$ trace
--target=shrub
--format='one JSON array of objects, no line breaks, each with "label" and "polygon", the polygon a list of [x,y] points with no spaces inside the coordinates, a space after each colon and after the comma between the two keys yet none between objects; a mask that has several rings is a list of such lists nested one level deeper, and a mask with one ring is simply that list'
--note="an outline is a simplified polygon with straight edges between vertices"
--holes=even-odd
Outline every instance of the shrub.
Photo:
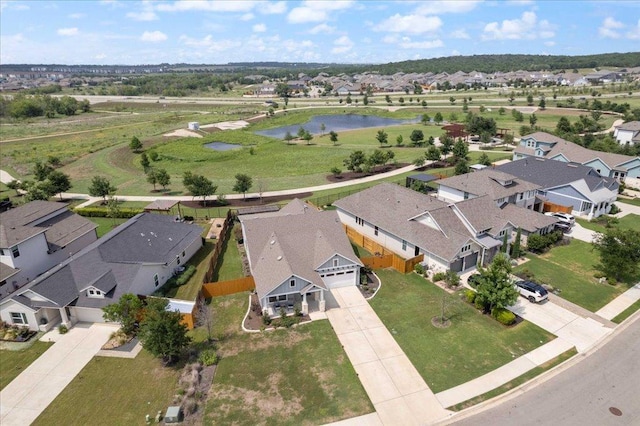
[{"label": "shrub", "polygon": [[188,282],[189,279],[193,276],[196,271],[196,267],[193,265],[189,265],[186,269],[176,280],[176,285],[179,286],[183,285]]},{"label": "shrub", "polygon": [[598,279],[603,278],[606,276],[604,273],[600,271],[596,271],[594,274],[594,278]]},{"label": "shrub", "polygon": [[522,279],[527,280],[535,281],[535,274],[527,268],[524,268],[519,272],[515,274],[517,276]]},{"label": "shrub", "polygon": [[479,298],[477,297],[475,297],[474,301],[474,305],[476,309],[483,311],[485,311],[486,307],[485,303]]},{"label": "shrub", "polygon": [[61,323],[58,327],[58,332],[61,334],[66,334],[68,331],[68,327],[66,325],[62,324]]},{"label": "shrub", "polygon": [[188,222],[192,222],[194,219],[194,217],[192,216],[185,215],[183,218],[184,220]]},{"label": "shrub", "polygon": [[445,272],[438,272],[433,275],[433,281],[435,282],[442,281],[446,279],[447,275]]},{"label": "shrub", "polygon": [[203,365],[208,366],[213,365],[218,363],[219,359],[217,354],[215,350],[209,349],[201,351],[198,358],[198,359]]},{"label": "shrub", "polygon": [[420,275],[423,275],[425,271],[423,265],[419,263],[415,265],[414,270],[414,271]]},{"label": "shrub", "polygon": [[272,321],[269,315],[263,314],[262,317],[263,324],[266,326],[271,324]]},{"label": "shrub", "polygon": [[555,231],[545,235],[541,235],[535,234],[529,236],[527,242],[527,249],[535,253],[541,253],[545,251],[552,245],[556,243],[562,239],[563,235],[561,231]]},{"label": "shrub", "polygon": [[[73,211],[81,216],[88,217],[109,217],[110,212],[108,208],[104,207],[87,207],[83,208],[77,208]],[[138,208],[120,208],[115,214],[115,218],[123,218],[128,219],[133,217],[143,212],[145,210]]]},{"label": "shrub", "polygon": [[468,289],[465,292],[465,297],[467,302],[473,304],[476,298],[476,292],[472,290]]},{"label": "shrub", "polygon": [[492,317],[504,325],[510,325],[514,323],[516,318],[514,314],[510,311],[506,309],[502,308],[494,308],[492,312]]},{"label": "shrub", "polygon": [[610,215],[614,215],[620,212],[621,211],[617,205],[613,204],[612,203],[609,213]]}]

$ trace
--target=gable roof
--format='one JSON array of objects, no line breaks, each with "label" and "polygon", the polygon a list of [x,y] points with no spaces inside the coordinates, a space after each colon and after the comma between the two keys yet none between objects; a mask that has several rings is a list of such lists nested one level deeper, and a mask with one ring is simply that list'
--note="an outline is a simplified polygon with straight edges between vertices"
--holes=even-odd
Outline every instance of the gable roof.
[{"label": "gable roof", "polygon": [[[139,270],[144,263],[169,263],[188,246],[201,237],[202,230],[199,226],[175,221],[171,216],[143,213],[129,220],[46,273],[34,280],[28,285],[9,296],[13,299],[27,292],[33,292],[51,301],[41,302],[31,301],[32,306],[54,306],[61,307],[71,305],[86,307],[101,307],[118,300],[120,296],[128,292]],[[107,293],[106,298],[90,298],[82,291],[90,285]],[[146,235],[153,231],[156,235],[152,240]],[[140,233],[146,233],[143,238]]]},{"label": "gable roof", "polygon": [[640,121],[632,121],[630,122],[624,123],[619,126],[617,126],[617,129],[621,130],[632,131],[640,131]]},{"label": "gable roof", "polygon": [[[285,280],[295,275],[322,288],[326,288],[316,269],[332,256],[337,254],[361,266],[360,260],[356,257],[335,211],[318,211],[312,208],[304,208],[300,214],[281,214],[271,217],[245,218],[241,219],[250,264],[259,297],[263,297],[277,287]],[[300,204],[295,201],[291,208],[284,207],[280,212],[299,211]]]},{"label": "gable roof", "polygon": [[[539,185],[529,181],[520,180],[518,177],[492,168],[487,168],[475,172],[454,176],[437,181],[439,185],[449,187],[478,196],[489,195],[492,200],[498,200],[502,198],[509,197],[518,193],[539,189]],[[505,182],[511,183],[504,185]]]}]

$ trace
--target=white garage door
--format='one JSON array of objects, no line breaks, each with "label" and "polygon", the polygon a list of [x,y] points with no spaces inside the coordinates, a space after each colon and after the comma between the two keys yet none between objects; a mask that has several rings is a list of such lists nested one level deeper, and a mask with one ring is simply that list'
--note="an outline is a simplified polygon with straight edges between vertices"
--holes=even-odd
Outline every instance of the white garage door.
[{"label": "white garage door", "polygon": [[324,283],[326,284],[329,289],[337,288],[341,287],[354,286],[356,285],[356,279],[357,275],[355,270],[350,271],[342,272],[332,274],[326,274],[323,278]]},{"label": "white garage door", "polygon": [[77,308],[72,308],[71,312],[74,319],[79,322],[86,322],[95,323],[93,322],[102,323],[106,321],[103,318],[103,312],[101,309],[87,308]]}]

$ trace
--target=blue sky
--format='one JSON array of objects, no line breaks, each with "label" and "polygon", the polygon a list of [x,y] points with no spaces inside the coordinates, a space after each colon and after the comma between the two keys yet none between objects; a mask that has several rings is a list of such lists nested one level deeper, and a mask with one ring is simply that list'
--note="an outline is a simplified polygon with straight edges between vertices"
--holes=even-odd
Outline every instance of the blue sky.
[{"label": "blue sky", "polygon": [[124,64],[253,62],[258,61],[362,63],[381,63],[457,55],[505,53],[577,55],[640,50],[640,1],[462,1],[217,1],[112,1],[4,1],[0,3],[0,63]]}]

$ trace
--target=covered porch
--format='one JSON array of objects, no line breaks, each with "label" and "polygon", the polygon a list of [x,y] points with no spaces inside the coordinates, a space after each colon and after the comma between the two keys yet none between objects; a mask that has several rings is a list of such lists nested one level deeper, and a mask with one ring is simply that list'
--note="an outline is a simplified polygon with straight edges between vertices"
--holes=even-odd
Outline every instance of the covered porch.
[{"label": "covered porch", "polygon": [[266,298],[267,302],[262,305],[263,314],[273,318],[281,316],[281,310],[284,309],[286,315],[293,315],[297,307],[303,315],[307,315],[311,312],[324,312],[326,304],[325,297],[325,290],[315,286],[313,289],[305,289],[300,292],[276,295],[271,295]]}]

